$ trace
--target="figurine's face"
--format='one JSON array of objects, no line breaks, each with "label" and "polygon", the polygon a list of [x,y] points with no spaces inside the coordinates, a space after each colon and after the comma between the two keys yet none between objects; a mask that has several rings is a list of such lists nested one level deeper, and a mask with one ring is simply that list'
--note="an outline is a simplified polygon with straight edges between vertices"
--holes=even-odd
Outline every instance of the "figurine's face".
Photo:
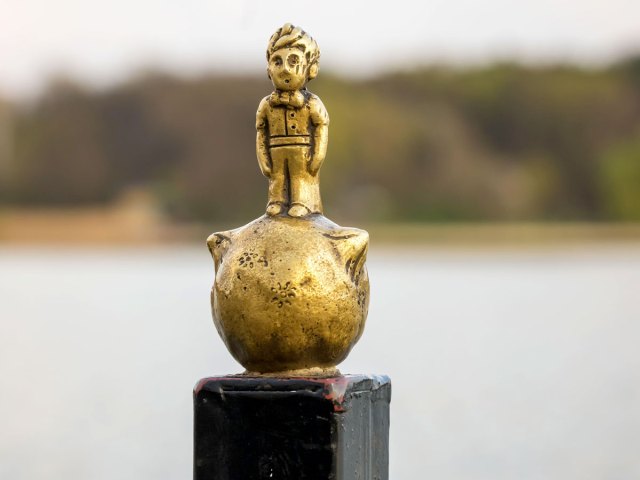
[{"label": "figurine's face", "polygon": [[276,89],[286,91],[293,91],[302,89],[307,81],[308,69],[308,64],[305,56],[303,52],[296,48],[283,48],[273,53],[270,58],[268,65],[268,73],[271,80]]}]

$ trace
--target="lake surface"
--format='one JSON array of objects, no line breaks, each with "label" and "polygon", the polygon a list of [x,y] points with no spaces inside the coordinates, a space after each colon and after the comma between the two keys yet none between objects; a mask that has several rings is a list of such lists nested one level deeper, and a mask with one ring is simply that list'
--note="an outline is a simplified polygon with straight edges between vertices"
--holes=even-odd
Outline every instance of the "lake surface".
[{"label": "lake surface", "polygon": [[[372,250],[368,263],[373,292],[365,335],[340,368],[345,373],[389,373],[393,382],[391,446],[391,480],[640,479],[640,246],[602,246],[518,251]],[[211,322],[208,294],[213,275],[213,264],[204,248],[182,248],[50,250],[0,247],[0,478],[15,480],[40,479],[95,480],[186,479],[192,476],[192,387],[200,377],[242,371],[225,349]]]}]

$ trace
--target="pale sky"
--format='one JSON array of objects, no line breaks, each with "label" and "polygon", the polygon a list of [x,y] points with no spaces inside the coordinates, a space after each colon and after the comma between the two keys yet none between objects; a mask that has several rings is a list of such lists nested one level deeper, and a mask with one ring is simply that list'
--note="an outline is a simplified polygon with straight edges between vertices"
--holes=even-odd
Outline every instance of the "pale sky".
[{"label": "pale sky", "polygon": [[510,58],[531,61],[569,60],[587,63],[606,62],[631,52],[640,52],[640,0],[395,0],[390,2],[333,0],[267,2],[258,0],[217,1],[203,0],[0,0],[0,95],[19,96],[37,92],[52,74],[65,73],[100,86],[120,81],[138,70],[155,67],[187,74],[211,71],[263,73],[265,68],[264,51],[270,34],[287,21],[303,27],[318,41],[322,52],[321,67],[345,75],[362,75],[436,61],[460,63]]}]

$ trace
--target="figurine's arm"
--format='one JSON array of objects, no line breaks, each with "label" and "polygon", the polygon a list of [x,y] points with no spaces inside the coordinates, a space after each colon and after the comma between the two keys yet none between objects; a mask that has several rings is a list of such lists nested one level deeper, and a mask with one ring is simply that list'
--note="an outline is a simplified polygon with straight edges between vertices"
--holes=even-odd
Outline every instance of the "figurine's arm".
[{"label": "figurine's arm", "polygon": [[256,152],[260,170],[265,177],[269,178],[271,174],[271,162],[268,145],[268,125],[266,113],[268,102],[265,97],[260,104],[256,116],[256,128],[257,132],[256,139]]},{"label": "figurine's arm", "polygon": [[311,121],[314,127],[313,138],[313,146],[311,156],[308,167],[309,173],[314,176],[318,173],[325,158],[328,144],[328,135],[329,117],[326,109],[318,97],[314,96],[310,99],[311,115]]}]

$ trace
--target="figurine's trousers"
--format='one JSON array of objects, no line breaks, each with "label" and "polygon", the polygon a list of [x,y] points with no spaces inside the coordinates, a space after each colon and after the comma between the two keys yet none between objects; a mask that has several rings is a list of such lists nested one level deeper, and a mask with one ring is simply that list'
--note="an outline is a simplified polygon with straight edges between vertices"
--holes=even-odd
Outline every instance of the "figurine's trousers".
[{"label": "figurine's trousers", "polygon": [[279,146],[270,148],[270,154],[272,166],[269,184],[269,193],[268,204],[279,203],[286,205],[292,205],[296,204],[304,206],[312,213],[322,213],[322,207],[319,189],[319,175],[310,175],[308,168],[310,153],[310,146]]}]

